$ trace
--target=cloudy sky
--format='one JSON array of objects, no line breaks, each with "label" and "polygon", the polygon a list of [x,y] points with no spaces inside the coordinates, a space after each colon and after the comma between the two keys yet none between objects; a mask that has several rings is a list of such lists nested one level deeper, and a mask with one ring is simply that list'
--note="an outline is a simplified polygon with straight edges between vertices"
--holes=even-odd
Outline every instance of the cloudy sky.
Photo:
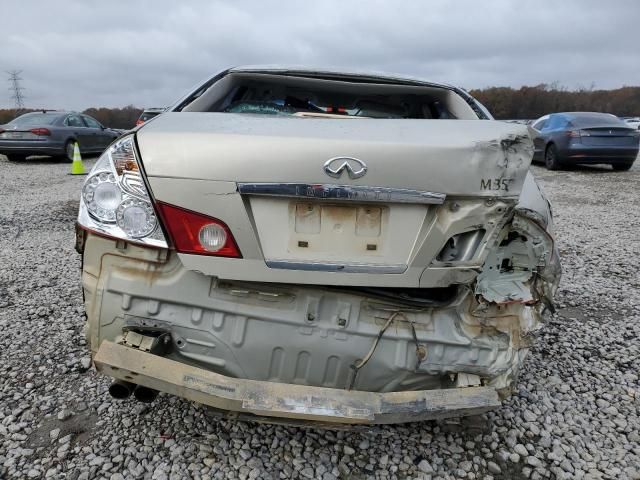
[{"label": "cloudy sky", "polygon": [[92,106],[163,106],[169,104],[206,77],[229,66],[244,64],[286,64],[343,67],[400,73],[453,84],[469,89],[490,86],[518,86],[557,82],[570,88],[584,87],[613,88],[625,85],[640,85],[640,0],[563,0],[440,0],[399,2],[371,0],[284,1],[244,0],[221,2],[211,0],[173,1],[22,0],[2,2],[0,29],[0,76],[0,87],[0,108],[13,107],[6,71],[21,70],[27,107],[82,109]]}]

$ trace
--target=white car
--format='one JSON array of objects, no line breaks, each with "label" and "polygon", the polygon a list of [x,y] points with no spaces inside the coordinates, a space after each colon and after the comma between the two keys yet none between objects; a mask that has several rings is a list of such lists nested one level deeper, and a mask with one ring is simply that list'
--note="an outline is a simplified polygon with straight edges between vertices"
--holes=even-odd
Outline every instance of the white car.
[{"label": "white car", "polygon": [[534,149],[526,126],[493,121],[488,111],[460,88],[401,77],[316,70],[246,67],[226,70],[199,87],[159,117],[114,143],[98,161],[83,186],[78,222],[77,249],[82,253],[88,339],[97,369],[116,380],[109,390],[114,397],[152,401],[159,390],[241,415],[348,424],[396,423],[479,413],[500,406],[500,397],[510,392],[560,278],[550,207],[528,169]]},{"label": "white car", "polygon": [[631,127],[636,129],[640,129],[640,117],[623,117],[625,118],[620,118],[625,122]]}]

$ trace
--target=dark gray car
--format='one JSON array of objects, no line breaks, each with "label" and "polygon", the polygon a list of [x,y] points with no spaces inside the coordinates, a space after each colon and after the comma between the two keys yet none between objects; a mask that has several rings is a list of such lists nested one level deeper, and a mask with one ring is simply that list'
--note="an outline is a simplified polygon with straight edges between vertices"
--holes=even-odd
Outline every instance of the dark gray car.
[{"label": "dark gray car", "polygon": [[535,132],[534,142],[535,150],[533,161],[543,161],[548,169],[553,170],[579,164],[610,164],[614,170],[629,170],[638,155],[640,135],[638,131],[632,128],[617,117],[611,114],[592,112],[566,112],[546,115],[538,119],[532,126]]},{"label": "dark gray car", "polygon": [[21,160],[32,155],[45,155],[61,157],[71,160],[73,156],[73,143],[78,142],[82,154],[93,153],[101,153],[112,141],[118,137],[119,133],[105,127],[93,118],[87,115],[71,112],[50,112],[35,112],[24,114],[5,125],[0,125],[0,154],[4,154],[11,160]]}]

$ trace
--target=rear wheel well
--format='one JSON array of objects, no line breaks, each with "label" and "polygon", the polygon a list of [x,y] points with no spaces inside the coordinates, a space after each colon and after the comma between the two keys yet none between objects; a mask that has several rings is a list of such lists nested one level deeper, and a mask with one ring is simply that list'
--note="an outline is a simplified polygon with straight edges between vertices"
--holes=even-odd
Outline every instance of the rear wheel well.
[{"label": "rear wheel well", "polygon": [[[544,161],[545,167],[549,170],[559,170],[562,166],[562,161],[558,157],[557,147],[553,141],[547,143],[545,150],[544,157]],[[552,150],[552,154],[548,153]]]},{"label": "rear wheel well", "polygon": [[[67,138],[64,144],[64,149],[62,154],[61,157],[68,161],[72,161],[73,159],[73,144],[77,143],[77,139],[73,137],[68,137],[70,138]],[[71,145],[71,149],[69,148]]]}]

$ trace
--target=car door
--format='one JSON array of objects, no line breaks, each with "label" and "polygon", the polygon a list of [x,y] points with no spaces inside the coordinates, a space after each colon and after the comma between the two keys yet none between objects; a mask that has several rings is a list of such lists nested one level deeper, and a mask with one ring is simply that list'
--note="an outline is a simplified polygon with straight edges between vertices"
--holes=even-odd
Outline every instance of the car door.
[{"label": "car door", "polygon": [[94,150],[95,140],[88,128],[79,114],[68,114],[64,121],[64,124],[70,131],[76,139],[79,145],[81,152],[88,152]]},{"label": "car door", "polygon": [[112,142],[113,136],[109,134],[109,131],[102,126],[98,121],[91,117],[86,115],[82,115],[82,117],[90,131],[92,136],[94,139],[94,143],[93,148],[97,151],[102,151]]},{"label": "car door", "polygon": [[548,123],[551,116],[547,115],[540,118],[531,126],[533,133],[534,150],[533,161],[542,161],[543,159],[546,142],[543,131]]}]

